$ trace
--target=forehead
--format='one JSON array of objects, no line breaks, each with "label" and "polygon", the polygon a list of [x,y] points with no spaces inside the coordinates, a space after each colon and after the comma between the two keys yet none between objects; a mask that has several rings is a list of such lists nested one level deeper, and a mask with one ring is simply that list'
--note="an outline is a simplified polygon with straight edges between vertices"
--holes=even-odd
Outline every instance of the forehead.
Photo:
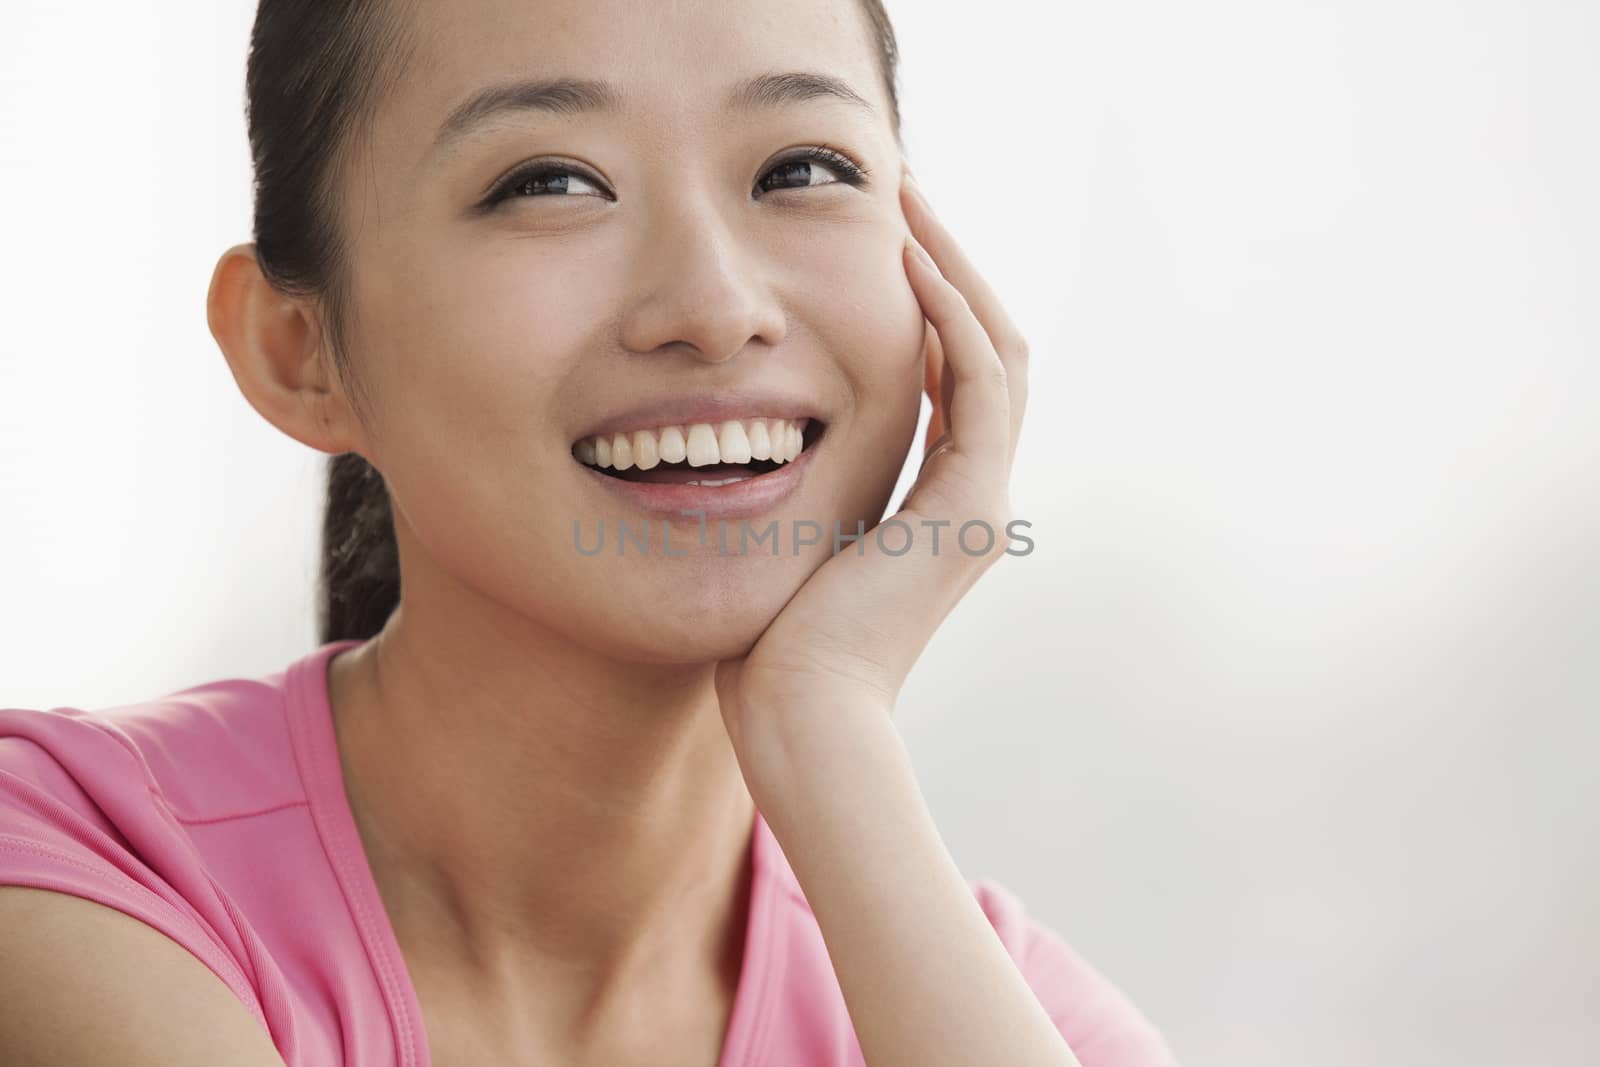
[{"label": "forehead", "polygon": [[403,16],[414,45],[401,80],[380,105],[373,121],[378,142],[388,150],[415,158],[426,152],[440,125],[458,104],[485,86],[521,79],[570,77],[614,83],[622,98],[621,116],[638,122],[687,124],[720,114],[728,89],[747,78],[774,71],[809,70],[837,77],[871,102],[887,120],[888,106],[871,32],[859,0],[419,0]]}]

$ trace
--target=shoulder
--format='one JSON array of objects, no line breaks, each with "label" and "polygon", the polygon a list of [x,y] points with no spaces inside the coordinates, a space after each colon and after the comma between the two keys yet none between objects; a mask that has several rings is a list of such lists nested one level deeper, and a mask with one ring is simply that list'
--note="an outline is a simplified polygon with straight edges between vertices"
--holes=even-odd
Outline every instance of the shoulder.
[{"label": "shoulder", "polygon": [[166,957],[182,961],[182,950],[204,963],[267,1032],[290,1064],[342,1063],[341,1051],[359,1047],[361,1061],[409,1062],[417,1017],[392,936],[345,803],[337,745],[323,689],[327,659],[355,641],[324,644],[272,674],[207,682],[136,704],[93,710],[0,708],[0,886],[51,890],[43,906],[62,916],[95,914],[107,930],[150,946],[150,928],[177,946]]},{"label": "shoulder", "polygon": [[154,929],[198,957],[263,1021],[252,966],[240,949],[238,930],[204,854],[191,832],[195,827],[296,798],[293,767],[280,716],[271,713],[271,685],[236,679],[191,688],[149,702],[95,711],[73,708],[0,708],[0,886],[49,890],[102,905]]},{"label": "shoulder", "polygon": [[[121,912],[73,895],[0,885],[0,939],[6,946],[0,957],[0,1060],[9,1063],[164,1065],[236,1064],[286,1067],[271,1042],[271,1036],[218,978],[170,939]],[[182,1014],[170,1009],[182,1003]]]},{"label": "shoulder", "polygon": [[1176,1067],[1176,1058],[1159,1030],[1109,978],[1077,952],[1062,935],[1032,915],[1017,893],[992,878],[969,880],[976,899],[1005,947],[1084,1067]]}]

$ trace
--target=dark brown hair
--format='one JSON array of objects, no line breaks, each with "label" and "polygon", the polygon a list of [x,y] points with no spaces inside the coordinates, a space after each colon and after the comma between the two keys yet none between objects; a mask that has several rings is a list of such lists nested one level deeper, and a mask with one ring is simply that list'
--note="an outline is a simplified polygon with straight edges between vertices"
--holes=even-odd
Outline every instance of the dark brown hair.
[{"label": "dark brown hair", "polygon": [[[415,46],[405,11],[415,0],[259,0],[252,33],[246,75],[247,123],[254,170],[254,244],[262,274],[282,293],[316,298],[336,370],[358,410],[370,411],[370,400],[350,363],[348,342],[351,332],[346,245],[340,235],[336,177],[361,148],[376,106],[404,69]],[[347,452],[328,458],[317,610],[320,642],[375,636],[400,601],[400,570],[388,490],[381,473],[357,453]],[[892,127],[899,138],[898,50],[894,30],[882,0],[861,0],[890,102]]]}]

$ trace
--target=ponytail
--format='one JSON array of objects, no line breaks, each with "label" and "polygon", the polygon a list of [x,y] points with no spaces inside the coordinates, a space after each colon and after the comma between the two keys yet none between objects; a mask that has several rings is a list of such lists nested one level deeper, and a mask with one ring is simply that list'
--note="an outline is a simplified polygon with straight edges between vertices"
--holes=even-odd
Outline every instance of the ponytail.
[{"label": "ponytail", "polygon": [[400,570],[389,494],[382,475],[357,453],[347,452],[328,459],[326,503],[322,530],[321,561],[318,590],[318,624],[320,644],[353,638],[367,639],[377,634],[400,601]]}]

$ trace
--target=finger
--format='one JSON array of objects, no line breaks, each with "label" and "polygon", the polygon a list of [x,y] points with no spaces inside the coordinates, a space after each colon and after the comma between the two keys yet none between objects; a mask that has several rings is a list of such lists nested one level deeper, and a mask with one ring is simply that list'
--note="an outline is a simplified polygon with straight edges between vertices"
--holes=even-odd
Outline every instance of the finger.
[{"label": "finger", "polygon": [[[954,395],[954,379],[949,373],[942,373],[941,378],[938,403],[942,422],[946,431],[949,427],[948,415]],[[944,366],[942,348],[939,356],[941,371]]]},{"label": "finger", "polygon": [[926,431],[924,445],[925,455],[948,430],[947,414],[949,407],[948,389],[953,385],[953,379],[943,372],[944,356],[937,332],[929,322],[925,327],[924,353],[925,357],[925,375],[924,390],[930,401],[932,408]]},{"label": "finger", "polygon": [[913,235],[927,250],[942,273],[963,295],[988,335],[1006,370],[1011,396],[1012,436],[1010,450],[1014,452],[1026,406],[1028,346],[1025,338],[992,289],[936,215],[915,180],[908,177],[902,184],[902,208]]},{"label": "finger", "polygon": [[1003,480],[1010,467],[1011,435],[1007,373],[987,334],[960,291],[945,278],[913,238],[908,238],[905,251],[906,271],[925,315],[938,333],[944,359],[943,372],[952,379],[950,408],[945,414],[956,450],[994,468],[988,475]]}]

